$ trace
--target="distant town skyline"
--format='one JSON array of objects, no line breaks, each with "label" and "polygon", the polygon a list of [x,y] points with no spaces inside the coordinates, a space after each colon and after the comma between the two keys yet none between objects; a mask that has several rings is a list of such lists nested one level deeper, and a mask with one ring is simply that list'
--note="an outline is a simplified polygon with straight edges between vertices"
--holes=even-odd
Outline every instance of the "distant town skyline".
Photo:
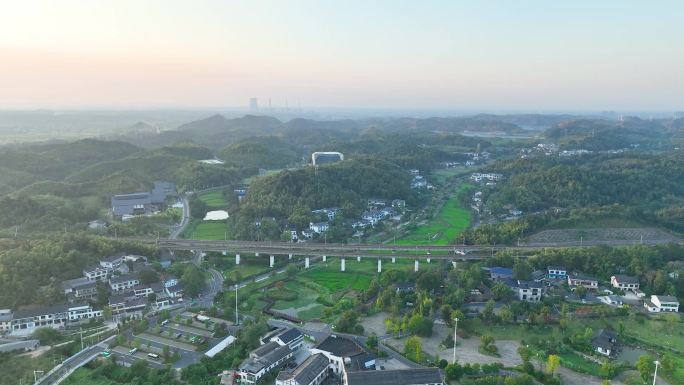
[{"label": "distant town skyline", "polygon": [[515,110],[532,111],[684,111],[684,46],[680,41],[684,33],[684,2],[596,1],[551,2],[538,0],[444,1],[409,2],[387,1],[227,1],[213,0],[87,1],[77,0],[47,1],[3,1],[0,28],[0,109],[27,108],[166,108],[241,107],[250,110],[250,98],[258,98],[258,109],[283,106],[312,108],[433,109],[471,111]]}]

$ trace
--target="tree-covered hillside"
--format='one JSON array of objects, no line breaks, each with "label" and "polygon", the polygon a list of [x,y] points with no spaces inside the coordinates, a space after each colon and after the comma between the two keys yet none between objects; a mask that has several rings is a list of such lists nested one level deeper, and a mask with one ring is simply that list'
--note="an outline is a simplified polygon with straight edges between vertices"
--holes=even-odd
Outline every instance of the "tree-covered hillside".
[{"label": "tree-covered hillside", "polygon": [[493,210],[499,210],[509,203],[529,212],[553,207],[574,208],[602,205],[619,204],[655,209],[684,203],[684,155],[680,151],[655,155],[630,153],[575,157],[570,158],[550,157],[517,160],[497,163],[491,170],[502,173],[508,178],[490,193],[488,202]]},{"label": "tree-covered hillside", "polygon": [[339,207],[348,212],[358,212],[364,208],[368,198],[403,199],[414,199],[410,187],[410,176],[408,172],[397,165],[378,158],[358,158],[316,168],[308,167],[292,171],[287,170],[271,176],[260,178],[251,185],[249,192],[241,205],[240,217],[248,221],[258,218],[270,216],[287,219],[295,213],[308,212],[313,209],[328,207]]},{"label": "tree-covered hillside", "polygon": [[556,142],[560,143],[563,148],[574,149],[584,149],[594,151],[611,150],[638,147],[646,149],[654,149],[671,148],[671,140],[673,133],[665,127],[661,121],[649,121],[636,118],[627,118],[621,121],[598,119],[571,119],[558,124],[546,131],[546,136]]},{"label": "tree-covered hillside", "polygon": [[150,256],[156,255],[157,250],[151,247],[129,242],[117,241],[96,237],[79,235],[63,235],[40,240],[11,242],[6,240],[0,248],[0,308],[14,308],[21,305],[34,304],[48,304],[64,302],[64,292],[60,285],[63,280],[76,278],[82,275],[82,269],[88,265],[96,263],[101,258],[121,251]]},{"label": "tree-covered hillside", "polygon": [[218,157],[224,161],[227,166],[234,167],[276,169],[294,165],[301,160],[300,152],[293,146],[278,137],[270,136],[256,137],[241,140],[226,147],[219,151]]}]

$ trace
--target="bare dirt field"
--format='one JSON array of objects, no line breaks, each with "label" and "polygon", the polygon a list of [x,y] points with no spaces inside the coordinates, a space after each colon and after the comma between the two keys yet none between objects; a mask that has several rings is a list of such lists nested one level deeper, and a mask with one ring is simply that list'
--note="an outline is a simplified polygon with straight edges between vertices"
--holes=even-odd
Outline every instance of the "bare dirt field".
[{"label": "bare dirt field", "polygon": [[374,333],[378,336],[382,336],[386,335],[385,319],[389,316],[385,312],[381,312],[371,316],[363,318],[360,322],[364,328],[364,335],[368,336]]}]

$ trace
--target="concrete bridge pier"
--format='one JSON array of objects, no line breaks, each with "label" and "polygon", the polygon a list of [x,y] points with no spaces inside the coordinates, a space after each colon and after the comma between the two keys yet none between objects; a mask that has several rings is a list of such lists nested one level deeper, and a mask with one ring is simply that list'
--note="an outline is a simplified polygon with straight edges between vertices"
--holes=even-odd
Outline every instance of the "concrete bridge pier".
[{"label": "concrete bridge pier", "polygon": [[419,262],[420,261],[416,260],[414,262],[414,272],[418,272],[419,268]]},{"label": "concrete bridge pier", "polygon": [[341,258],[341,271],[344,272],[345,270],[345,258]]},{"label": "concrete bridge pier", "polygon": [[259,257],[259,252],[256,252],[254,253],[255,257]]},{"label": "concrete bridge pier", "polygon": [[271,255],[270,258],[270,266],[271,268],[274,267],[275,258],[274,255]]},{"label": "concrete bridge pier", "polygon": [[288,258],[290,261],[293,257],[293,254],[289,253],[291,254],[288,254]]},{"label": "concrete bridge pier", "polygon": [[310,259],[311,258],[307,257],[305,259],[305,267],[307,270],[310,266]]},{"label": "concrete bridge pier", "polygon": [[457,261],[453,260],[452,261],[452,265],[455,270],[457,267]]},{"label": "concrete bridge pier", "polygon": [[431,262],[431,258],[427,258],[427,263],[429,264]]},{"label": "concrete bridge pier", "polygon": [[357,261],[360,262],[361,260],[361,256],[357,256]]},{"label": "concrete bridge pier", "polygon": [[394,263],[396,262],[396,258],[394,257],[392,257],[391,262]]},{"label": "concrete bridge pier", "polygon": [[322,261],[325,262],[327,261],[327,256],[323,255],[322,257]]},{"label": "concrete bridge pier", "polygon": [[235,256],[235,264],[238,265],[240,264],[240,255],[238,252]]},{"label": "concrete bridge pier", "polygon": [[378,259],[377,264],[377,272],[380,273],[382,272],[382,260],[380,259]]}]

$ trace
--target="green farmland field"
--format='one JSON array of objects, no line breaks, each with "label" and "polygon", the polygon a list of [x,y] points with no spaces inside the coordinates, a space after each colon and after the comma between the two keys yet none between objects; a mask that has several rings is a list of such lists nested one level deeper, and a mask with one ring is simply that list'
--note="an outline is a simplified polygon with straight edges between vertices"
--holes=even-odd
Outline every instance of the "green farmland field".
[{"label": "green farmland field", "polygon": [[426,224],[418,227],[405,237],[397,240],[397,244],[404,245],[420,245],[427,244],[446,245],[453,242],[456,237],[470,225],[471,217],[471,211],[467,208],[460,207],[460,197],[468,191],[473,186],[466,184],[460,186],[456,194],[452,195],[442,208],[438,215]]},{"label": "green farmland field", "polygon": [[195,222],[191,223],[189,228],[186,233],[189,234],[189,239],[206,240],[218,240],[231,239],[232,235],[231,229],[226,222],[220,221],[203,221],[199,222]]},{"label": "green farmland field", "polygon": [[226,201],[221,190],[216,191],[211,191],[198,194],[198,198],[208,206],[212,208],[224,208],[228,205]]}]

